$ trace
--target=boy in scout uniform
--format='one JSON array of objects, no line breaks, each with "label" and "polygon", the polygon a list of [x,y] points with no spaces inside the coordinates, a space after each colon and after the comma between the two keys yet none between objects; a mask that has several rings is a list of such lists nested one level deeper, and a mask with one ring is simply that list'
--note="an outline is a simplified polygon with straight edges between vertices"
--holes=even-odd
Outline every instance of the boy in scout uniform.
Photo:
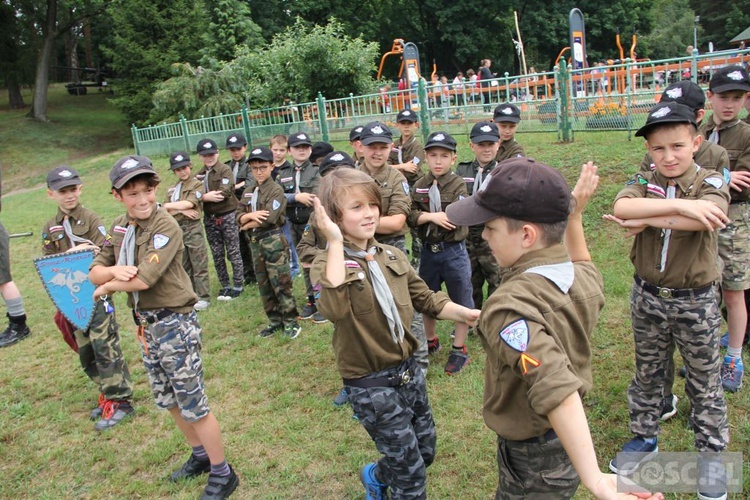
[{"label": "boy in scout uniform", "polygon": [[493,117],[493,121],[498,127],[501,142],[495,159],[498,163],[509,158],[523,157],[525,154],[523,147],[515,140],[515,135],[521,118],[519,108],[512,104],[508,103],[504,103],[497,106],[494,110]]},{"label": "boy in scout uniform", "polygon": [[[273,153],[274,157],[274,167],[272,173],[272,179],[276,182],[279,170],[283,168],[292,168],[286,157],[288,153],[288,145],[287,136],[280,134],[272,136],[269,146]],[[293,279],[299,274],[300,268],[299,259],[295,247],[292,242],[290,221],[287,219],[283,227],[284,234],[290,246],[290,254],[291,274]]]},{"label": "boy in scout uniform", "polygon": [[[289,148],[293,162],[289,167],[281,168],[277,177],[277,181],[283,188],[287,202],[286,216],[290,223],[292,239],[291,245],[296,246],[301,238],[313,209],[312,201],[316,195],[320,179],[317,167],[312,164],[309,159],[312,152],[310,137],[304,132],[291,135],[288,139]],[[325,321],[317,312],[314,295],[308,269],[303,268],[302,272],[304,277],[306,288],[307,303],[300,312],[299,318],[304,320]]]},{"label": "boy in scout uniform", "polygon": [[374,238],[380,214],[381,194],[379,186],[364,172],[341,167],[325,177],[320,185],[320,199],[314,199],[316,223],[328,242],[327,251],[318,253],[313,264],[312,277],[321,287],[319,305],[324,315],[334,323],[333,345],[337,368],[342,378],[352,409],[382,455],[378,461],[365,465],[359,474],[368,498],[375,499],[393,498],[426,498],[426,469],[435,459],[436,433],[423,371],[417,368],[413,355],[419,345],[408,326],[416,310],[441,319],[473,323],[479,313],[451,302],[443,292],[431,292],[410,265],[405,254],[394,247],[378,243]]},{"label": "boy in scout uniform", "polygon": [[[475,194],[482,184],[497,165],[496,156],[498,151],[500,135],[497,125],[491,122],[480,122],[473,126],[470,133],[470,146],[475,156],[473,161],[459,163],[455,172],[466,182],[468,194]],[[481,308],[484,297],[483,287],[486,280],[488,288],[487,296],[491,295],[499,285],[500,281],[499,270],[495,258],[491,255],[487,242],[481,237],[484,226],[480,225],[469,227],[466,244],[471,266],[471,278],[473,293],[473,300],[475,307]]]},{"label": "boy in scout uniform", "polygon": [[301,328],[297,322],[297,310],[293,295],[293,286],[289,265],[289,244],[283,234],[282,228],[285,220],[286,199],[282,188],[270,179],[273,166],[273,154],[269,147],[259,147],[252,150],[248,159],[249,167],[255,180],[255,184],[245,189],[237,210],[237,219],[240,229],[248,233],[259,290],[265,312],[270,321],[269,325],[258,334],[262,337],[268,337],[279,331],[283,331],[286,336],[293,339],[299,335]]},{"label": "boy in scout uniform", "polygon": [[[634,436],[609,465],[613,472],[628,475],[635,471],[643,459],[658,451],[657,439],[665,381],[665,368],[669,343],[676,342],[686,366],[686,393],[692,407],[696,449],[700,452],[719,452],[725,449],[729,440],[725,400],[720,377],[719,334],[721,320],[714,288],[719,276],[717,261],[717,230],[728,222],[729,187],[721,173],[696,166],[692,158],[702,139],[698,133],[693,110],[683,105],[671,102],[652,107],[644,126],[635,133],[643,138],[656,166],[655,171],[637,173],[618,194],[614,203],[614,215],[605,216],[628,230],[628,235],[635,235],[631,256],[635,269],[635,280],[631,297],[631,316],[635,347],[635,375],[628,390],[630,429]],[[698,492],[710,498],[726,497],[725,485],[723,492],[712,489]],[[701,477],[710,473],[710,462],[698,461]],[[721,488],[718,479],[709,484]],[[636,458],[631,453],[641,454]]]},{"label": "boy in scout uniform", "polygon": [[10,346],[28,337],[31,332],[26,322],[27,318],[22,297],[20,291],[12,278],[10,267],[9,236],[7,230],[0,221],[0,294],[7,307],[7,316],[9,320],[9,324],[0,334],[0,348]]},{"label": "boy in scout uniform", "polygon": [[109,173],[114,198],[124,206],[126,214],[114,219],[111,244],[104,247],[91,265],[89,278],[97,287],[94,293],[95,298],[119,292],[128,292],[128,303],[138,327],[138,337],[142,344],[142,355],[156,404],[160,408],[168,411],[192,448],[192,454],[184,465],[170,476],[172,482],[209,473],[208,483],[201,499],[227,499],[240,483],[236,474],[226,461],[218,422],[208,406],[204,385],[201,352],[201,330],[194,307],[197,299],[182,264],[183,243],[181,230],[174,218],[156,204],[156,190],[160,180],[148,158],[132,154],[117,161]]},{"label": "boy in scout uniform", "polygon": [[[419,275],[431,290],[439,291],[443,282],[452,301],[468,308],[473,308],[470,265],[465,243],[468,230],[467,226],[457,226],[448,219],[445,213],[446,206],[467,196],[466,185],[462,178],[451,171],[456,159],[456,141],[446,132],[435,132],[430,135],[425,146],[426,161],[429,172],[415,183],[412,193],[412,209],[408,217],[408,224],[417,230],[422,246],[422,258],[419,268]],[[465,344],[469,325],[456,322],[453,346],[445,367],[445,374],[452,375],[459,373],[470,361]],[[439,349],[435,318],[423,315],[424,329],[428,347],[434,352]]]},{"label": "boy in scout uniform", "polygon": [[708,98],[713,108],[712,116],[700,127],[703,138],[726,149],[729,159],[731,201],[728,214],[731,220],[727,227],[719,232],[719,253],[724,265],[721,283],[724,302],[726,306],[728,331],[727,352],[722,365],[722,382],[725,390],[735,392],[741,388],[744,369],[741,352],[748,321],[748,315],[745,300],[745,290],[750,289],[750,208],[750,126],[739,119],[739,114],[750,91],[750,78],[747,71],[740,66],[726,66],[715,71],[709,83]]},{"label": "boy in scout uniform", "polygon": [[483,413],[485,424],[498,434],[497,458],[500,478],[495,498],[571,498],[581,482],[599,498],[614,498],[617,490],[616,476],[600,473],[581,398],[592,386],[590,339],[604,301],[602,277],[591,261],[583,233],[582,212],[597,184],[596,167],[590,162],[584,166],[573,195],[577,202],[571,214],[571,192],[562,175],[552,168],[527,157],[502,162],[475,195],[450,205],[446,211],[451,222],[462,225],[484,224],[483,235],[499,264],[505,271],[501,285],[488,299],[478,321],[477,332],[487,354]]},{"label": "boy in scout uniform", "polygon": [[[234,182],[234,193],[239,201],[243,192],[253,179],[248,169],[246,153],[247,147],[247,141],[243,134],[235,133],[228,136],[226,140],[226,147],[230,154],[231,159],[225,163],[232,171]],[[243,277],[245,286],[256,283],[249,243],[244,233],[240,232],[239,237],[240,252],[243,264]]]},{"label": "boy in scout uniform", "polygon": [[[91,420],[97,420],[95,430],[103,431],[115,426],[135,412],[132,403],[132,384],[128,368],[120,346],[119,331],[113,304],[105,300],[97,300],[89,328],[84,331],[76,329],[58,310],[55,315],[55,321],[64,336],[72,334],[72,338],[65,339],[78,354],[81,365],[85,373],[98,387],[100,394],[98,404],[90,413]],[[82,182],[77,171],[66,165],[54,167],[47,175],[47,196],[58,204],[57,214],[45,223],[42,230],[44,256],[73,251],[90,249],[97,253],[104,247],[110,245],[110,236],[98,215],[80,204],[79,198],[82,191]]]},{"label": "boy in scout uniform", "polygon": [[[239,229],[236,223],[235,211],[237,206],[237,199],[234,193],[234,177],[228,165],[218,162],[218,146],[212,139],[201,139],[195,148],[204,165],[195,178],[201,179],[203,184],[203,196],[204,222],[207,238],[221,288],[218,297],[218,301],[230,301],[242,294],[244,274],[239,241]],[[230,284],[225,258],[225,253],[232,264],[232,283]]]},{"label": "boy in scout uniform", "polygon": [[358,168],[361,164],[363,155],[362,152],[361,137],[361,133],[363,129],[363,126],[359,125],[354,127],[350,130],[349,137],[349,143],[352,150],[352,157],[355,162],[355,166]]},{"label": "boy in scout uniform", "polygon": [[203,189],[202,183],[192,176],[192,166],[190,158],[186,152],[179,151],[171,154],[170,159],[170,168],[178,178],[178,182],[167,191],[165,200],[162,206],[175,218],[183,232],[183,241],[185,248],[183,255],[183,265],[190,278],[194,290],[199,298],[194,307],[197,312],[208,308],[210,304],[210,288],[207,249],[203,225],[201,225]]}]

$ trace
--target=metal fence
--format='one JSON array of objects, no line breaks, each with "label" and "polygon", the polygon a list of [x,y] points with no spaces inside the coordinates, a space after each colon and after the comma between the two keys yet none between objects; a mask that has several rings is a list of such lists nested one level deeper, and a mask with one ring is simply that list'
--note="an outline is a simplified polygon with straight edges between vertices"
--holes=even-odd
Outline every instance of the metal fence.
[{"label": "metal fence", "polygon": [[563,60],[553,71],[519,76],[504,75],[488,82],[463,81],[459,84],[428,83],[423,80],[413,88],[398,90],[383,89],[375,94],[328,99],[319,94],[317,101],[256,110],[245,108],[236,113],[156,125],[142,128],[132,127],[133,141],[137,154],[164,155],[176,150],[192,151],[200,138],[209,137],[221,144],[230,133],[242,132],[252,144],[265,144],[276,134],[288,134],[305,131],[318,141],[348,140],[349,129],[377,119],[392,125],[399,110],[409,108],[419,113],[421,130],[425,137],[433,130],[443,130],[456,135],[467,134],[474,123],[491,119],[493,107],[502,102],[514,102],[522,111],[518,132],[557,132],[559,140],[571,141],[576,131],[624,130],[629,134],[643,125],[648,110],[658,99],[665,86],[681,79],[691,79],[703,85],[707,84],[714,70],[729,64],[746,64],[750,59],[750,50],[720,52],[659,61],[629,61],[590,68],[570,70]]}]

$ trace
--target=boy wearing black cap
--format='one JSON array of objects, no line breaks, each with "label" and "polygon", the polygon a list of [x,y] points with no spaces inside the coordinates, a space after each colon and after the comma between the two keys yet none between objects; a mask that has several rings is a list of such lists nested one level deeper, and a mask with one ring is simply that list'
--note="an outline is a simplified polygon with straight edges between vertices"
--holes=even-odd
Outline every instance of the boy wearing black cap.
[{"label": "boy wearing black cap", "polygon": [[725,390],[735,392],[741,388],[744,369],[741,354],[743,342],[748,322],[748,314],[745,301],[745,290],[750,288],[750,181],[750,126],[739,119],[739,114],[750,91],[750,78],[747,71],[740,66],[726,66],[715,71],[709,83],[708,98],[713,108],[712,116],[701,126],[701,133],[705,139],[721,146],[727,150],[729,161],[731,197],[728,215],[731,220],[726,229],[719,232],[719,254],[724,264],[721,283],[724,301],[727,310],[728,340],[727,352],[722,365],[722,383]]},{"label": "boy wearing black cap", "polygon": [[[119,331],[113,304],[106,300],[97,300],[89,328],[84,331],[76,329],[60,312],[56,312],[54,320],[66,341],[78,354],[81,365],[85,373],[98,387],[100,394],[98,404],[90,413],[91,420],[97,420],[95,430],[102,431],[113,427],[135,412],[131,402],[133,394],[130,374],[120,346]],[[66,165],[59,165],[47,174],[47,196],[58,204],[57,214],[43,225],[42,234],[44,256],[73,251],[89,249],[97,253],[105,246],[110,246],[111,237],[97,214],[81,205],[79,200],[82,190],[82,182],[77,171]]]},{"label": "boy wearing black cap", "polygon": [[[239,229],[236,222],[235,214],[237,199],[234,194],[234,177],[228,165],[218,162],[218,146],[212,139],[201,139],[195,148],[204,166],[198,173],[196,177],[203,180],[203,195],[204,223],[208,242],[213,258],[216,271],[221,287],[218,297],[218,301],[232,301],[242,293],[244,273],[239,240]],[[232,266],[232,281],[231,286],[225,259],[225,254]]]},{"label": "boy wearing black cap", "polygon": [[[638,172],[618,194],[614,203],[614,215],[606,215],[604,219],[616,222],[635,237],[630,257],[635,269],[635,280],[631,297],[631,317],[635,348],[635,375],[628,390],[630,429],[634,436],[608,465],[612,471],[624,475],[631,475],[644,459],[658,452],[657,440],[665,379],[665,365],[671,341],[677,344],[687,369],[686,392],[693,411],[692,424],[695,435],[695,447],[701,454],[725,450],[729,439],[725,400],[721,382],[718,336],[721,320],[714,288],[719,275],[717,260],[717,229],[724,227],[729,220],[726,213],[729,202],[729,188],[722,174],[697,166],[692,158],[702,139],[698,133],[693,109],[673,102],[652,107],[645,125],[635,133],[643,138],[656,166],[655,172]],[[706,478],[706,488],[698,492],[705,498],[719,498],[726,495],[726,485],[709,459],[699,461],[700,479]]]},{"label": "boy wearing black cap", "polygon": [[515,135],[521,118],[519,108],[512,104],[508,103],[498,105],[494,110],[493,117],[493,122],[497,125],[501,141],[496,157],[496,161],[500,162],[507,159],[525,156],[524,148],[515,140]]},{"label": "boy wearing black cap", "polygon": [[497,460],[500,472],[496,498],[571,498],[581,482],[599,498],[614,497],[617,485],[615,476],[602,474],[599,469],[581,398],[592,386],[590,339],[604,301],[602,277],[591,261],[583,233],[582,213],[598,182],[595,166],[590,162],[584,166],[572,196],[577,204],[571,213],[571,192],[562,175],[552,168],[528,158],[517,158],[500,163],[472,197],[454,203],[445,210],[450,221],[462,225],[484,225],[483,236],[499,266],[505,270],[501,286],[487,299],[475,328],[487,354],[483,413],[486,425],[498,434]]},{"label": "boy wearing black cap", "polygon": [[[247,146],[247,141],[244,135],[238,133],[234,133],[227,137],[226,146],[232,159],[224,163],[232,170],[234,181],[234,193],[238,200],[240,199],[244,190],[253,180],[248,169],[246,154]],[[240,251],[243,264],[243,274],[244,284],[249,285],[256,282],[250,246],[245,234],[240,231],[239,236]]]},{"label": "boy wearing black cap", "polygon": [[319,166],[325,157],[333,151],[333,146],[326,142],[316,142],[316,143],[312,145],[310,160],[315,166]]},{"label": "boy wearing black cap", "polygon": [[222,499],[230,496],[239,483],[236,473],[226,462],[218,422],[209,408],[205,391],[201,356],[201,329],[193,307],[197,299],[182,264],[182,232],[173,217],[156,205],[156,190],[160,180],[148,158],[132,154],[117,161],[109,174],[113,197],[125,207],[126,214],[116,218],[113,224],[111,245],[104,246],[91,265],[89,278],[97,287],[94,293],[95,298],[127,291],[129,305],[138,326],[138,337],[142,344],[142,355],[156,404],[159,408],[168,410],[192,449],[192,454],[184,465],[169,477],[173,482],[211,472],[202,499]]},{"label": "boy wearing black cap", "polygon": [[349,143],[352,150],[352,156],[355,162],[355,165],[358,169],[361,164],[362,158],[363,157],[361,141],[361,133],[363,129],[363,126],[359,125],[354,127],[350,130],[349,137]]},{"label": "boy wearing black cap", "polygon": [[[464,226],[457,226],[446,217],[445,209],[451,204],[468,196],[465,183],[462,178],[454,173],[451,168],[456,160],[456,140],[446,132],[435,132],[430,135],[425,146],[426,161],[429,172],[415,183],[412,193],[412,209],[408,217],[408,224],[417,230],[422,246],[419,275],[431,290],[439,291],[443,282],[452,301],[473,310],[470,264],[465,244],[468,228]],[[452,375],[459,373],[470,361],[465,344],[469,326],[465,323],[456,323],[453,346],[445,367],[445,374]],[[435,318],[423,314],[425,335],[428,345],[439,347]]]},{"label": "boy wearing black cap", "polygon": [[210,304],[210,288],[207,251],[205,233],[201,223],[202,211],[203,186],[201,182],[192,177],[192,166],[190,158],[186,152],[179,151],[171,154],[170,159],[170,168],[178,178],[178,182],[171,188],[167,189],[166,198],[162,206],[175,218],[183,232],[183,242],[185,249],[183,256],[183,266],[190,277],[193,288],[199,299],[193,308],[197,311],[206,310]]},{"label": "boy wearing black cap", "polygon": [[[291,225],[291,232],[292,240],[290,244],[296,246],[300,240],[313,210],[313,199],[315,198],[320,180],[318,169],[311,163],[310,158],[312,151],[310,138],[305,132],[289,135],[288,141],[290,153],[293,161],[289,167],[280,169],[276,180],[283,188],[287,202],[286,215]],[[299,319],[320,322],[326,321],[318,312],[316,306],[308,269],[302,268],[306,289],[307,303],[300,312]]]},{"label": "boy wearing black cap", "polygon": [[260,146],[251,150],[247,161],[256,183],[245,189],[237,209],[237,220],[240,228],[248,233],[253,257],[253,263],[258,281],[258,287],[265,312],[270,321],[269,325],[258,334],[262,337],[267,337],[281,331],[292,340],[299,335],[301,328],[297,322],[297,310],[293,295],[293,286],[289,264],[289,245],[282,231],[285,220],[286,198],[282,188],[271,179],[273,164],[273,154],[270,148]]},{"label": "boy wearing black cap", "polygon": [[[496,156],[498,151],[500,134],[497,125],[492,122],[480,122],[473,126],[470,133],[470,146],[475,156],[473,161],[459,163],[455,171],[465,181],[468,193],[475,194],[497,165]],[[466,243],[471,266],[471,279],[473,291],[473,299],[475,307],[481,308],[484,297],[483,287],[486,280],[488,288],[487,295],[491,295],[500,284],[499,268],[496,261],[492,256],[486,241],[481,237],[484,226],[480,225],[469,227]],[[429,346],[432,353],[440,347],[436,346]]]}]

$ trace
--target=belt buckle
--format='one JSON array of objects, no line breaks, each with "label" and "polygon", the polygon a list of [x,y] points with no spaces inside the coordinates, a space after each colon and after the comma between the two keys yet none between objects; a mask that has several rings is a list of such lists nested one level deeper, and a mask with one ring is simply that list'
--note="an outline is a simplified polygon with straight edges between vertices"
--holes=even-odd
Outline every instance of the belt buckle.
[{"label": "belt buckle", "polygon": [[430,249],[432,253],[438,253],[442,251],[440,244],[432,243],[434,244],[430,244]]},{"label": "belt buckle", "polygon": [[145,327],[149,325],[148,324],[147,318],[141,315],[138,315],[138,321],[140,325],[141,326]]},{"label": "belt buckle", "polygon": [[411,379],[411,374],[410,370],[407,370],[398,375],[400,379],[401,384],[399,385],[405,385],[409,383]]},{"label": "belt buckle", "polygon": [[252,235],[251,238],[251,242],[253,243],[257,243],[257,237],[254,235]]},{"label": "belt buckle", "polygon": [[672,290],[669,288],[658,287],[658,296],[662,298],[671,298],[672,296]]}]

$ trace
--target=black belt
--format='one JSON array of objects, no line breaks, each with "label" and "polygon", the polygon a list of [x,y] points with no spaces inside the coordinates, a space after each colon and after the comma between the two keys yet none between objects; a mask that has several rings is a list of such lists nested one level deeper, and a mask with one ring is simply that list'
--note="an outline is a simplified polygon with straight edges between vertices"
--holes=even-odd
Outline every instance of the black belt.
[{"label": "black belt", "polygon": [[343,379],[343,385],[348,386],[361,388],[384,387],[398,387],[407,384],[414,376],[414,359],[412,356],[405,364],[405,369],[390,376],[386,376],[373,378]]},{"label": "black belt", "polygon": [[276,229],[270,230],[258,233],[251,232],[250,238],[253,243],[257,243],[260,240],[270,236],[281,234],[284,232],[280,227]]},{"label": "black belt", "polygon": [[226,212],[218,214],[205,214],[209,217],[215,219],[222,218],[229,214],[232,214],[236,212],[232,210]]},{"label": "black belt", "polygon": [[432,253],[439,253],[449,249],[457,245],[459,245],[463,242],[438,242],[434,243],[430,242],[424,242],[423,245],[424,248]]},{"label": "black belt", "polygon": [[643,279],[636,275],[634,277],[635,283],[651,294],[663,298],[682,298],[689,297],[706,293],[712,290],[714,286],[713,283],[697,288],[674,289],[663,287],[659,287],[643,280]]},{"label": "black belt", "polygon": [[748,200],[732,200],[734,201],[730,201],[730,205],[748,204]]},{"label": "black belt", "polygon": [[554,440],[558,437],[554,429],[549,429],[546,433],[541,436],[534,437],[519,441],[515,442],[522,443],[529,443],[544,444]]},{"label": "black belt", "polygon": [[156,322],[164,319],[170,315],[174,313],[174,312],[166,308],[162,308],[151,314],[146,315],[133,310],[133,318],[136,326],[143,326],[152,324]]}]

